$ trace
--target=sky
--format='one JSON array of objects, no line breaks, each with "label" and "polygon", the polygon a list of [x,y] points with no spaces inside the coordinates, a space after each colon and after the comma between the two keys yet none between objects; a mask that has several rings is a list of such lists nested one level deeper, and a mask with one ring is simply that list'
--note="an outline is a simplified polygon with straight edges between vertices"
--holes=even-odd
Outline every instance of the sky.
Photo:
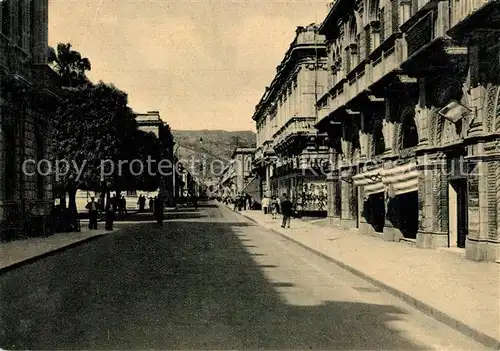
[{"label": "sky", "polygon": [[197,130],[201,129],[244,130],[255,130],[255,125],[251,118],[266,86],[270,85],[278,66],[295,35],[296,26],[322,22],[328,12],[326,0],[240,0],[236,1],[222,0],[189,1],[166,0],[49,0],[49,45],[56,46],[58,42],[71,43],[74,49],[90,59],[92,68],[88,75],[93,82],[101,80],[106,83],[112,83],[128,94],[129,106],[136,112],[158,110],[163,120],[169,123],[173,129]]}]

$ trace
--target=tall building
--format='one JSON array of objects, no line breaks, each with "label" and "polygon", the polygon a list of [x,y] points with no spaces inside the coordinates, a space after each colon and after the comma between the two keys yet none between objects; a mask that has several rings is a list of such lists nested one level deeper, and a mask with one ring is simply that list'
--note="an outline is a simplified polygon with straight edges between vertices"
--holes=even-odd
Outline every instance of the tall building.
[{"label": "tall building", "polygon": [[148,111],[147,113],[141,114],[136,114],[136,119],[139,129],[145,132],[153,133],[160,141],[165,149],[163,151],[165,156],[170,162],[172,166],[172,169],[161,170],[167,174],[160,178],[160,185],[157,191],[148,193],[148,196],[161,196],[166,199],[167,203],[173,205],[175,196],[174,165],[174,139],[169,125],[162,121],[160,117],[159,111]]},{"label": "tall building", "polygon": [[257,106],[253,117],[257,130],[257,149],[254,156],[254,173],[260,177],[261,181],[262,194],[269,196],[282,196],[285,192],[297,205],[297,210],[303,214],[327,214],[327,195],[325,170],[329,160],[326,134],[318,134],[314,127],[317,122],[316,100],[326,86],[327,75],[324,36],[318,33],[318,26],[313,24],[305,27],[298,27],[294,39],[277,69],[276,75]]},{"label": "tall building", "polygon": [[[56,104],[58,87],[58,76],[47,64],[48,32],[48,0],[5,0],[0,3],[1,32],[0,37],[0,240],[8,240],[20,237],[43,235],[51,231],[49,220],[53,201],[52,192],[52,180],[50,176],[40,174],[33,163],[29,163],[23,171],[24,160],[33,160],[37,162],[50,159],[52,154],[50,137],[52,128],[50,117]],[[48,175],[47,165],[42,163],[41,172]]]},{"label": "tall building", "polygon": [[319,116],[318,130],[329,134],[332,170],[329,176],[329,215],[334,223],[358,228],[363,232],[377,234],[389,241],[409,241],[422,248],[451,247],[464,250],[467,257],[476,260],[494,260],[500,258],[500,165],[498,155],[500,65],[499,61],[500,39],[498,32],[500,4],[496,1],[478,0],[414,0],[410,1],[388,0],[336,0],[318,31],[326,37],[329,73],[328,89],[318,100]]}]

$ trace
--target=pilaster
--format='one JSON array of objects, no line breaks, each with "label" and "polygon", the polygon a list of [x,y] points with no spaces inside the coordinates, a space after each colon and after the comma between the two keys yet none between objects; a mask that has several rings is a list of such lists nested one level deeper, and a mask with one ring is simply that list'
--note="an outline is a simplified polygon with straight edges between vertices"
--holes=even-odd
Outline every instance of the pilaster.
[{"label": "pilaster", "polygon": [[355,212],[357,209],[355,208],[356,200],[354,197],[356,192],[353,183],[347,180],[352,178],[352,169],[348,169],[341,172],[341,178],[340,182],[341,190],[341,217],[342,227],[346,229],[355,228],[356,226],[356,216]]},{"label": "pilaster", "polygon": [[421,155],[418,160],[419,165],[419,229],[416,242],[417,246],[423,248],[429,248],[444,247],[448,246],[448,194],[447,183],[448,185],[445,154]]}]

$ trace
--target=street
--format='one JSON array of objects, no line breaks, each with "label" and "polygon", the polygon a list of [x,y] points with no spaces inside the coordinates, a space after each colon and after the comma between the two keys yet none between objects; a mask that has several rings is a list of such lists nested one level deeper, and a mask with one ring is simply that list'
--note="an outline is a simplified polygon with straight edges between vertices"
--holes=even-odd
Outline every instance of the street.
[{"label": "street", "polygon": [[[454,349],[485,349],[477,343],[341,268],[272,232],[259,227],[238,214],[213,204],[202,204],[198,210],[183,208],[165,214],[166,221],[161,229],[151,222],[150,215],[136,216],[118,232],[43,259],[0,275],[0,348],[5,349],[339,349]],[[368,256],[365,264],[371,264]]]}]

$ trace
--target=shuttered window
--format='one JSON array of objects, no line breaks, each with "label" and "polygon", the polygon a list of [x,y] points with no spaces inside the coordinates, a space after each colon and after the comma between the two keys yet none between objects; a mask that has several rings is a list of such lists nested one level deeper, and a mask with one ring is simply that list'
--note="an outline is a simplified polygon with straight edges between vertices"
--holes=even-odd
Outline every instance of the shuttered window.
[{"label": "shuttered window", "polygon": [[387,33],[386,27],[387,23],[386,18],[386,13],[385,8],[381,8],[380,11],[379,17],[381,22],[380,25],[380,40],[381,44],[386,38],[386,31]]},{"label": "shuttered window", "polygon": [[399,31],[400,21],[399,0],[392,0],[392,33],[390,34],[396,33]]}]

